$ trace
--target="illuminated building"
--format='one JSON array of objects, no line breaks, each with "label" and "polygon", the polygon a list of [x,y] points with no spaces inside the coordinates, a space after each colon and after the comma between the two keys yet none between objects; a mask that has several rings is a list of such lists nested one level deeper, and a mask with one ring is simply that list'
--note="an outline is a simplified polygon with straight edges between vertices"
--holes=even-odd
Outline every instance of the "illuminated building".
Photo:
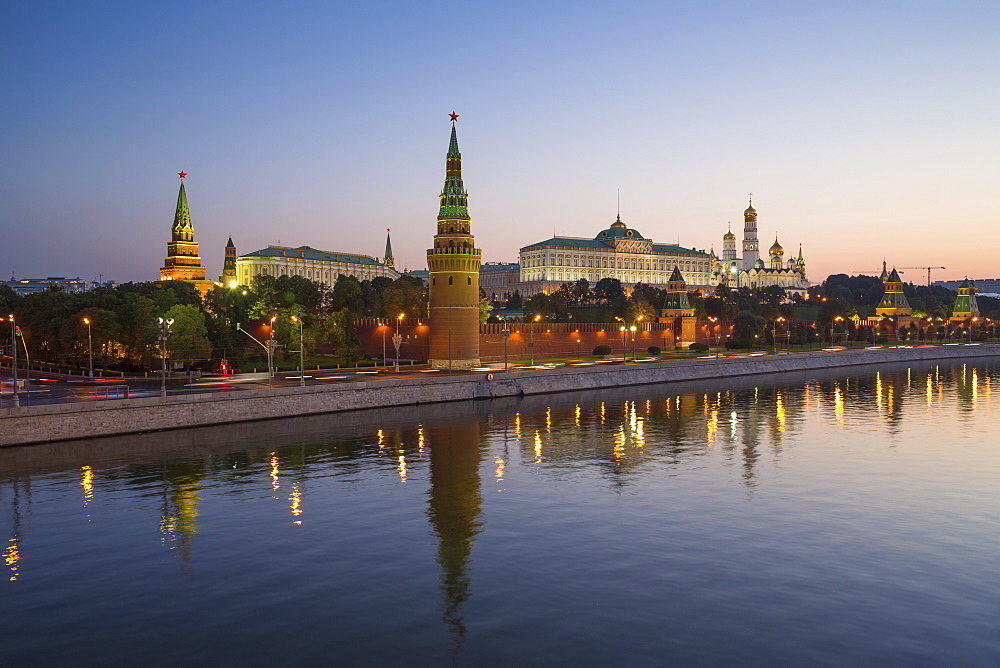
[{"label": "illuminated building", "polygon": [[971,318],[981,316],[977,299],[977,289],[974,282],[967,278],[958,286],[958,294],[953,309],[952,320],[965,320]]},{"label": "illuminated building", "polygon": [[619,215],[610,227],[601,231],[594,238],[556,237],[520,248],[520,289],[523,295],[555,291],[564,283],[585,279],[593,285],[604,278],[618,279],[627,290],[638,283],[665,287],[675,267],[680,271],[687,283],[700,287],[709,288],[711,280],[711,257],[705,252],[676,245],[656,243],[623,223]]},{"label": "illuminated building", "polygon": [[360,281],[383,277],[395,280],[400,276],[395,270],[371,256],[333,251],[324,251],[305,246],[295,248],[282,246],[269,245],[267,248],[243,255],[236,258],[236,279],[240,285],[250,285],[256,276],[299,276],[332,286],[340,275],[353,276]]},{"label": "illuminated building", "polygon": [[809,285],[806,274],[806,265],[800,244],[797,258],[784,259],[784,249],[779,242],[776,233],[774,242],[769,250],[769,260],[767,264],[759,256],[759,244],[757,234],[757,211],[752,207],[752,199],[744,214],[744,238],[742,243],[743,257],[737,257],[736,237],[730,229],[723,237],[723,249],[721,258],[712,257],[712,269],[713,283],[733,287],[761,288],[769,286],[780,286],[790,293],[804,293]]},{"label": "illuminated building", "polygon": [[898,316],[912,316],[912,310],[903,291],[902,282],[896,269],[894,267],[885,280],[885,290],[882,298],[876,309],[876,315],[889,317]]},{"label": "illuminated building", "polygon": [[430,278],[429,295],[430,330],[429,335],[429,365],[433,368],[469,369],[480,366],[479,353],[479,274],[482,251],[476,247],[468,211],[467,193],[462,180],[462,166],[455,125],[458,115],[452,114],[452,127],[449,147],[446,158],[446,178],[440,197],[440,206],[433,248],[427,250],[428,269]]},{"label": "illuminated building", "polygon": [[172,230],[172,238],[167,247],[167,256],[160,270],[160,285],[170,281],[183,281],[193,284],[203,296],[215,285],[213,281],[205,279],[206,271],[198,254],[198,244],[194,240],[194,229],[191,219],[185,187],[185,172],[178,173],[181,180]]}]

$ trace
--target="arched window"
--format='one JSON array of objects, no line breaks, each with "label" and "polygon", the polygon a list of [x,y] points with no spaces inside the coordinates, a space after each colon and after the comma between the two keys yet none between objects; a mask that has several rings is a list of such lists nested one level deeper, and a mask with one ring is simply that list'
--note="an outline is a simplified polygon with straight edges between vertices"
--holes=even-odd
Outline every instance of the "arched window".
[{"label": "arched window", "polygon": [[472,286],[471,276],[469,276],[467,280],[468,280],[468,285]]},{"label": "arched window", "polygon": [[432,285],[436,285],[436,277],[435,277],[433,278],[432,279]]},{"label": "arched window", "polygon": [[448,283],[449,285],[453,285],[453,276],[449,276]]}]

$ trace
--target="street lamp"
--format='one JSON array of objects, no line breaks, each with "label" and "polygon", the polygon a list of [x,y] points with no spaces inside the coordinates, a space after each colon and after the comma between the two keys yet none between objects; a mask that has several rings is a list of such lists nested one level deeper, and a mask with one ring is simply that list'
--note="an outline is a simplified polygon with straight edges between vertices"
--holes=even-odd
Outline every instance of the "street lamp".
[{"label": "street lamp", "polygon": [[[241,326],[238,322],[236,325],[237,330],[243,332],[251,339],[260,345],[264,348],[267,356],[268,370],[269,388],[271,387],[273,372],[273,364],[272,360],[273,354],[273,346],[264,344],[247,331],[241,327]],[[273,336],[267,343],[270,344],[274,342]]]},{"label": "street lamp", "polygon": [[777,331],[779,322],[784,323],[786,319],[782,316],[775,319],[775,324],[772,333],[773,350],[776,354],[777,350]]},{"label": "street lamp", "polygon": [[[16,330],[15,319],[12,313],[8,317],[11,324],[12,361],[13,393],[13,403],[14,407],[19,407],[20,403],[17,370],[17,357]],[[0,317],[0,321],[4,320]]]},{"label": "street lamp", "polygon": [[[844,322],[844,318],[843,317],[838,315],[834,318],[834,322],[839,324]],[[846,341],[847,338],[847,334],[846,325],[844,325],[844,340]],[[837,326],[835,323],[835,327]]]},{"label": "street lamp", "polygon": [[400,323],[405,316],[405,313],[401,313],[397,318],[397,323],[396,332],[392,338],[396,351],[395,373],[399,373],[399,354],[402,338],[399,332]]},{"label": "street lamp", "polygon": [[970,319],[969,332],[969,343],[971,346],[972,340],[972,330],[975,324],[979,319],[978,317],[974,317]]},{"label": "street lamp", "polygon": [[627,352],[626,333],[627,329],[624,325],[620,326],[620,331],[622,336],[623,348],[623,364],[627,364]]},{"label": "street lamp", "polygon": [[[533,368],[534,364],[534,353],[533,348],[534,344],[533,339],[534,330],[534,326],[529,325],[529,342],[530,364]],[[539,314],[534,317],[534,322],[539,322],[542,316]]]},{"label": "street lamp", "polygon": [[300,382],[300,386],[305,386],[304,365],[304,348],[303,325],[302,320],[295,315],[291,316],[292,321],[298,323],[300,331],[300,371],[299,376]]},{"label": "street lamp", "polygon": [[174,318],[165,318],[159,317],[157,320],[160,333],[159,339],[161,356],[161,388],[160,395],[162,399],[167,396],[165,380],[166,378],[166,347],[167,339],[171,332],[170,327],[174,323]]},{"label": "street lamp", "polygon": [[88,372],[90,377],[94,377],[93,366],[92,341],[91,323],[90,319],[85,317],[82,322],[88,326]]},{"label": "street lamp", "polygon": [[508,371],[508,341],[510,333],[509,329],[505,327],[502,331],[503,338],[504,342],[504,370],[506,374]]},{"label": "street lamp", "polygon": [[719,357],[719,331],[716,325],[718,318],[716,317],[709,316],[708,319],[712,324],[711,327],[715,329],[716,347],[716,359],[720,358]]},{"label": "street lamp", "polygon": [[636,358],[635,339],[635,333],[638,328],[634,325],[630,326],[632,346],[633,358],[633,362]]}]

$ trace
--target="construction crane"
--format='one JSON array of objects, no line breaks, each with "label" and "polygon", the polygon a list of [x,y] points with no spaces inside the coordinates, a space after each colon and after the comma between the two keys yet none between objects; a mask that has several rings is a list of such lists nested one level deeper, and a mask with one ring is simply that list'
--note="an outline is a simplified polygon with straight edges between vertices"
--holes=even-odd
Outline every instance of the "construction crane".
[{"label": "construction crane", "polygon": [[[860,270],[852,271],[850,275],[857,275],[880,276],[884,269],[880,268],[875,270]],[[901,274],[906,272],[897,270],[897,273]]]},{"label": "construction crane", "polygon": [[931,284],[931,269],[946,269],[946,267],[938,266],[918,266],[914,267],[903,267],[909,269],[919,269],[927,271],[927,285],[930,286]]}]

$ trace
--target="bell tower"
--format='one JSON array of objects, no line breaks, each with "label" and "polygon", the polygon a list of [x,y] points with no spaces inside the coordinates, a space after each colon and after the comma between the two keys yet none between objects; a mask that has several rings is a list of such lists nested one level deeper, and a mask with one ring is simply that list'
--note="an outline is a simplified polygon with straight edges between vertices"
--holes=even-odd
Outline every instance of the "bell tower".
[{"label": "bell tower", "polygon": [[759,243],[757,235],[757,212],[752,205],[752,195],[751,195],[748,208],[744,212],[744,238],[742,244],[742,266],[744,270],[749,270],[754,268],[759,258]]},{"label": "bell tower", "polygon": [[476,248],[470,225],[467,203],[468,194],[465,190],[462,178],[461,155],[458,144],[456,126],[458,114],[450,114],[452,124],[449,148],[446,157],[446,178],[440,197],[440,206],[433,248],[428,249],[430,331],[429,336],[429,365],[433,368],[471,369],[480,366],[479,351],[479,275],[481,260],[481,250]]}]

